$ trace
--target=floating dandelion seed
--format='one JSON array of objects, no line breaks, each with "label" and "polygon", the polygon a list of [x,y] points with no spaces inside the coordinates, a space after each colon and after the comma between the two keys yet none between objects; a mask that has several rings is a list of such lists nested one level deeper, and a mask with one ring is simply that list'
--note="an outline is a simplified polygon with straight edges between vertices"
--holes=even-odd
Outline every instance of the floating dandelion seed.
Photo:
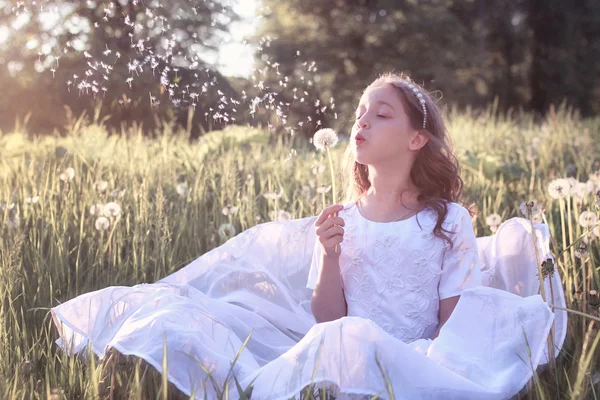
[{"label": "floating dandelion seed", "polygon": [[101,216],[97,218],[95,222],[95,228],[100,231],[104,231],[108,229],[110,227],[110,223],[109,219],[103,216]]},{"label": "floating dandelion seed", "polygon": [[104,205],[100,203],[97,203],[91,206],[89,211],[91,215],[104,215]]},{"label": "floating dandelion seed", "polygon": [[175,189],[176,189],[177,194],[182,198],[186,198],[189,193],[189,190],[187,185],[184,183],[180,183],[178,184],[177,184]]},{"label": "floating dandelion seed", "polygon": [[528,218],[531,217],[535,217],[541,214],[542,210],[541,206],[537,201],[533,200],[531,201],[523,202],[520,206],[520,210],[523,215]]},{"label": "floating dandelion seed", "polygon": [[552,181],[551,181],[548,187],[548,192],[551,197],[555,199],[565,198],[570,192],[570,184],[568,180],[564,179],[557,179]]},{"label": "floating dandelion seed", "polygon": [[232,224],[226,223],[220,226],[218,230],[218,233],[222,241],[223,240],[224,241],[236,235],[236,231],[234,226]]},{"label": "floating dandelion seed", "polygon": [[114,217],[120,214],[121,210],[121,209],[120,205],[114,202],[109,202],[104,206],[103,215],[107,217]]},{"label": "floating dandelion seed", "polygon": [[106,190],[108,186],[108,182],[103,180],[101,180],[94,183],[94,189],[97,191],[102,193],[102,192],[106,191]]},{"label": "floating dandelion seed", "polygon": [[291,220],[292,218],[291,214],[288,212],[283,210],[279,210],[277,211],[271,211],[269,214],[271,220],[274,221],[278,221]]},{"label": "floating dandelion seed", "polygon": [[575,251],[575,256],[578,258],[585,258],[589,257],[589,253],[587,244],[586,243],[582,241],[579,245]]},{"label": "floating dandelion seed", "polygon": [[324,128],[316,132],[313,137],[313,143],[318,150],[322,151],[328,148],[333,147],[338,143],[338,137],[336,133],[333,129],[328,128]]},{"label": "floating dandelion seed", "polygon": [[226,205],[222,210],[222,213],[227,216],[228,215],[232,215],[236,213],[238,209],[238,208],[233,206],[229,204],[230,205]]},{"label": "floating dandelion seed", "polygon": [[578,220],[581,227],[585,228],[589,228],[594,226],[598,223],[598,219],[595,213],[589,211],[585,211],[580,214],[579,219],[580,220]]}]

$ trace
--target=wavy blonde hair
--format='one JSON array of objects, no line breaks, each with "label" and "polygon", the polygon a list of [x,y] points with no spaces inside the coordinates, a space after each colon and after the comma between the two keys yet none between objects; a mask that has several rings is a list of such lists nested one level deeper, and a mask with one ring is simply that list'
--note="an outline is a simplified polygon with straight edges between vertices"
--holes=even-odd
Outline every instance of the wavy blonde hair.
[{"label": "wavy blonde hair", "polygon": [[[411,169],[410,176],[413,182],[418,188],[420,193],[417,198],[421,205],[434,211],[437,215],[437,221],[433,231],[434,235],[443,239],[451,245],[453,244],[442,225],[448,213],[448,202],[460,203],[462,199],[463,187],[458,160],[454,154],[439,106],[425,89],[411,80],[406,76],[393,73],[385,73],[373,81],[365,90],[375,86],[390,84],[395,88],[413,128],[427,136],[428,142],[419,152]],[[349,145],[344,155],[343,169],[346,182],[345,198],[347,202],[355,201],[365,194],[371,185],[367,165],[357,163]],[[403,82],[409,82],[418,88],[426,102],[427,115],[426,128],[423,130],[423,111],[419,100],[411,90],[405,86]]]}]

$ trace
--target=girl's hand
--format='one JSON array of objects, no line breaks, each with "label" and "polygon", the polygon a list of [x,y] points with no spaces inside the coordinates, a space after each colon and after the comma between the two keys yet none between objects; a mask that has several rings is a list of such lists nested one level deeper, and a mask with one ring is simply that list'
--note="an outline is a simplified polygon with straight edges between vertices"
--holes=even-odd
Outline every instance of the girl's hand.
[{"label": "girl's hand", "polygon": [[339,257],[339,254],[334,251],[336,245],[340,244],[343,240],[344,230],[342,227],[345,226],[345,221],[336,214],[343,209],[343,205],[331,205],[322,210],[322,211],[314,224],[318,238],[321,244],[323,251],[326,256],[335,256]]}]

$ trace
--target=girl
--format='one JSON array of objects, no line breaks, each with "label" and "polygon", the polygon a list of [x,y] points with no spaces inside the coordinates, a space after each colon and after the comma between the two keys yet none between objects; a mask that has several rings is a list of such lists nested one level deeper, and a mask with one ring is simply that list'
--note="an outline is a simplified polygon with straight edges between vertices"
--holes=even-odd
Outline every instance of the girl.
[{"label": "girl", "polygon": [[[318,246],[315,250],[308,287],[314,288],[311,305],[316,322],[330,321],[346,316],[361,316],[372,320],[389,333],[406,342],[422,338],[435,338],[455,307],[463,290],[481,284],[476,240],[468,211],[458,204],[463,190],[457,160],[450,149],[440,110],[424,89],[407,79],[393,74],[385,74],[367,87],[358,104],[347,161],[349,181],[347,196],[349,200],[345,206],[335,205],[325,208],[315,222]],[[341,254],[333,250],[339,243],[342,250]]]},{"label": "girl", "polygon": [[[59,346],[70,353],[85,352],[88,345],[101,359],[109,352],[140,357],[156,368],[185,395],[200,398],[240,398],[241,389],[253,399],[288,399],[299,395],[312,381],[329,389],[336,398],[431,399],[507,399],[519,391],[531,377],[538,364],[545,362],[544,346],[555,316],[537,293],[539,283],[529,221],[515,218],[502,225],[493,237],[475,238],[469,212],[459,204],[462,186],[457,163],[449,148],[439,109],[423,89],[401,76],[386,74],[368,86],[359,103],[347,160],[348,202],[325,208],[319,216],[260,224],[245,231],[158,282],[127,287],[111,287],[79,296],[52,309],[52,316],[60,334]],[[538,226],[538,252],[543,259],[549,256],[548,230]],[[556,272],[551,281],[558,305],[564,306],[561,283]],[[564,339],[567,318],[562,319],[555,338],[558,350]]]}]

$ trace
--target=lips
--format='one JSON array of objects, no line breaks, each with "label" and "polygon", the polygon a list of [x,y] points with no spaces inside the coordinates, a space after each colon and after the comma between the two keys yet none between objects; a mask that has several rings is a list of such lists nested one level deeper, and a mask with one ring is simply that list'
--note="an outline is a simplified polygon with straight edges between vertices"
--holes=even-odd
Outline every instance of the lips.
[{"label": "lips", "polygon": [[365,142],[366,140],[363,135],[362,136],[359,132],[355,137],[355,141],[357,145],[358,144]]}]

